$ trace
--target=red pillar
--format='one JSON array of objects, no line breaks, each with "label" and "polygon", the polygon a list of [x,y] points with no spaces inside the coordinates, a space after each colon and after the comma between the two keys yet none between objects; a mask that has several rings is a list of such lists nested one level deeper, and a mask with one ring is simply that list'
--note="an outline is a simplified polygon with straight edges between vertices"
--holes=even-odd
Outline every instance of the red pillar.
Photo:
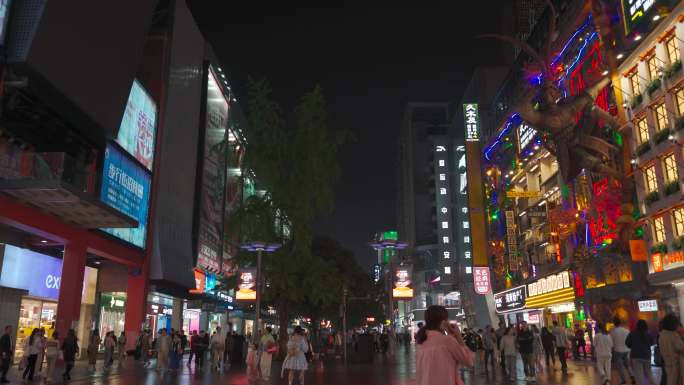
[{"label": "red pillar", "polygon": [[87,256],[87,250],[86,246],[77,242],[69,242],[65,246],[60,287],[56,321],[56,330],[60,333],[60,337],[64,338],[69,329],[76,329],[78,325],[81,307],[84,275]]},{"label": "red pillar", "polygon": [[145,262],[139,270],[132,268],[129,272],[127,286],[127,293],[125,319],[124,329],[127,337],[126,350],[133,350],[135,347],[135,343],[141,329],[146,314],[147,304],[149,264]]}]

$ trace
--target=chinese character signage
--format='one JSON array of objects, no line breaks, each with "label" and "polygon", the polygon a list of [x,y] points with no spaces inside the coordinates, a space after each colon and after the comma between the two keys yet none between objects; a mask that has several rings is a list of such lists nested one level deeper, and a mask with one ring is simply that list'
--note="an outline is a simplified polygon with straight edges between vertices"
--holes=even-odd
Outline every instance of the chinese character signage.
[{"label": "chinese character signage", "polygon": [[440,280],[441,284],[449,284],[455,282],[456,278],[453,273],[455,269],[454,246],[454,227],[452,223],[453,216],[451,212],[452,206],[450,181],[449,172],[449,140],[445,137],[435,137],[433,145],[434,164],[435,196],[436,207],[435,209],[436,227],[435,231],[438,236],[439,244],[437,252],[439,256]]},{"label": "chinese character signage", "polygon": [[378,284],[382,278],[382,266],[378,264],[377,264],[373,266],[373,270],[372,274],[373,278],[373,282],[374,284]]},{"label": "chinese character signage", "polygon": [[507,241],[508,245],[509,267],[511,271],[518,271],[517,256],[518,250],[517,241],[516,226],[514,212],[509,210],[505,212],[506,226]]},{"label": "chinese character signage", "polygon": [[658,310],[657,300],[641,300],[643,301],[638,301],[638,307],[640,312],[657,312]]},{"label": "chinese character signage", "polygon": [[239,301],[256,301],[256,269],[252,268],[248,268],[246,269],[241,269],[239,276],[239,280],[238,289],[236,293],[236,299]]},{"label": "chinese character signage", "polygon": [[479,119],[478,104],[473,103],[469,104],[464,104],[463,107],[464,111],[465,129],[465,137],[466,141],[479,141]]},{"label": "chinese character signage", "polygon": [[677,0],[622,0],[622,6],[624,26],[626,35],[629,35],[632,31],[643,23],[647,23],[654,19],[652,18],[659,13],[658,8],[664,6],[671,11],[673,5],[677,3]]},{"label": "chinese character signage", "polygon": [[411,266],[404,265],[396,267],[394,275],[393,298],[398,299],[410,299],[413,297],[412,278],[412,270]]},{"label": "chinese character signage", "polygon": [[151,176],[145,169],[126,155],[113,144],[108,143],[105,150],[103,171],[100,195],[101,201],[130,217],[138,221],[138,228],[103,228],[102,230],[118,238],[141,248],[145,248],[151,181]]},{"label": "chinese character signage", "polygon": [[455,216],[457,225],[455,231],[455,237],[458,243],[459,256],[458,261],[461,272],[467,275],[472,274],[472,247],[470,239],[471,233],[471,226],[468,205],[468,186],[467,182],[468,178],[467,172],[466,151],[464,145],[458,145],[455,152],[458,159],[458,163],[457,171],[459,175],[459,193],[455,196],[456,211]]},{"label": "chinese character signage", "polygon": [[116,142],[148,170],[152,170],[154,157],[155,135],[155,129],[157,113],[156,104],[137,80],[134,80],[116,139]]},{"label": "chinese character signage", "polygon": [[569,288],[571,288],[570,273],[569,271],[564,271],[557,274],[554,274],[540,279],[527,285],[527,292],[528,298],[532,298],[538,296]]},{"label": "chinese character signage", "polygon": [[495,308],[496,312],[500,314],[523,309],[525,308],[526,292],[526,286],[524,285],[494,294]]},{"label": "chinese character signage", "polygon": [[519,152],[522,152],[525,148],[532,140],[536,134],[536,130],[523,122],[519,125],[517,130],[518,138]]},{"label": "chinese character signage", "polygon": [[473,273],[474,289],[477,294],[484,295],[489,293],[491,288],[490,281],[490,272],[489,267],[473,267]]},{"label": "chinese character signage", "polygon": [[198,236],[198,251],[197,266],[206,269],[217,272],[221,272],[222,252],[223,248],[222,239],[223,215],[222,215],[226,175],[224,166],[226,157],[224,143],[229,110],[228,101],[221,89],[213,71],[209,68],[208,74],[204,145],[203,150],[204,154],[200,202]]}]

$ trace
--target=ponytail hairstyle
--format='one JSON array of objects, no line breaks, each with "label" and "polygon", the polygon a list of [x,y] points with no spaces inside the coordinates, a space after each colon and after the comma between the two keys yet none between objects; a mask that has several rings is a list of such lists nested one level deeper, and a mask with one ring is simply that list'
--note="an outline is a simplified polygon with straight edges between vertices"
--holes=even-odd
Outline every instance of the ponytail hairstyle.
[{"label": "ponytail hairstyle", "polygon": [[446,308],[442,306],[432,305],[425,312],[425,320],[426,324],[417,332],[416,339],[417,343],[420,344],[424,343],[427,339],[427,331],[429,330],[440,331],[441,322],[448,319],[448,312]]}]

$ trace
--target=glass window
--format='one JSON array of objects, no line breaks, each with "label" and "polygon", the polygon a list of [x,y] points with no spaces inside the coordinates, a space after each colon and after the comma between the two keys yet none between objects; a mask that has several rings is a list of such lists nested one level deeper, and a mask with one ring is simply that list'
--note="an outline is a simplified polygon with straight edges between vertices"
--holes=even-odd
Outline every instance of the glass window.
[{"label": "glass window", "polygon": [[641,117],[636,123],[637,132],[637,136],[639,141],[639,145],[645,143],[649,141],[649,134],[647,122],[645,117]]},{"label": "glass window", "polygon": [[655,243],[664,243],[666,239],[664,224],[664,221],[662,216],[658,217],[653,220],[653,231]]},{"label": "glass window", "polygon": [[676,161],[674,152],[664,157],[663,160],[665,175],[666,182],[678,181],[678,173]]},{"label": "glass window", "polygon": [[684,236],[684,207],[681,207],[674,210],[673,211],[673,216],[674,228],[676,233],[678,237]]},{"label": "glass window", "polygon": [[670,35],[665,41],[666,50],[667,52],[670,63],[674,63],[675,61],[680,60],[680,55],[679,50],[677,46],[677,40],[673,31]]},{"label": "glass window", "polygon": [[641,94],[639,84],[638,74],[635,67],[632,74],[629,75],[629,78],[630,84],[632,88],[633,95]]},{"label": "glass window", "polygon": [[657,191],[657,181],[656,177],[655,166],[651,166],[644,169],[644,173],[646,184],[647,192],[650,193],[654,191]]},{"label": "glass window", "polygon": [[664,102],[662,102],[655,106],[654,109],[656,120],[656,131],[660,131],[668,127],[668,122],[667,113]]},{"label": "glass window", "polygon": [[684,115],[684,88],[679,88],[675,93],[675,98],[679,116],[680,116]]},{"label": "glass window", "polygon": [[658,68],[656,60],[657,60],[655,54],[653,54],[647,59],[646,60],[647,69],[650,77],[650,80],[654,80],[659,78],[658,73]]}]

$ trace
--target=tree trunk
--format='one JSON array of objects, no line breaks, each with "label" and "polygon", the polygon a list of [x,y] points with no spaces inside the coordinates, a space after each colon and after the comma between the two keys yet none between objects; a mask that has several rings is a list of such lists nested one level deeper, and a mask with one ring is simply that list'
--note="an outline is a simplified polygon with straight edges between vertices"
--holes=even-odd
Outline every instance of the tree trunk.
[{"label": "tree trunk", "polygon": [[277,356],[277,360],[283,361],[285,359],[287,352],[288,333],[289,317],[289,302],[285,299],[280,299],[278,302],[279,331],[279,351]]}]

